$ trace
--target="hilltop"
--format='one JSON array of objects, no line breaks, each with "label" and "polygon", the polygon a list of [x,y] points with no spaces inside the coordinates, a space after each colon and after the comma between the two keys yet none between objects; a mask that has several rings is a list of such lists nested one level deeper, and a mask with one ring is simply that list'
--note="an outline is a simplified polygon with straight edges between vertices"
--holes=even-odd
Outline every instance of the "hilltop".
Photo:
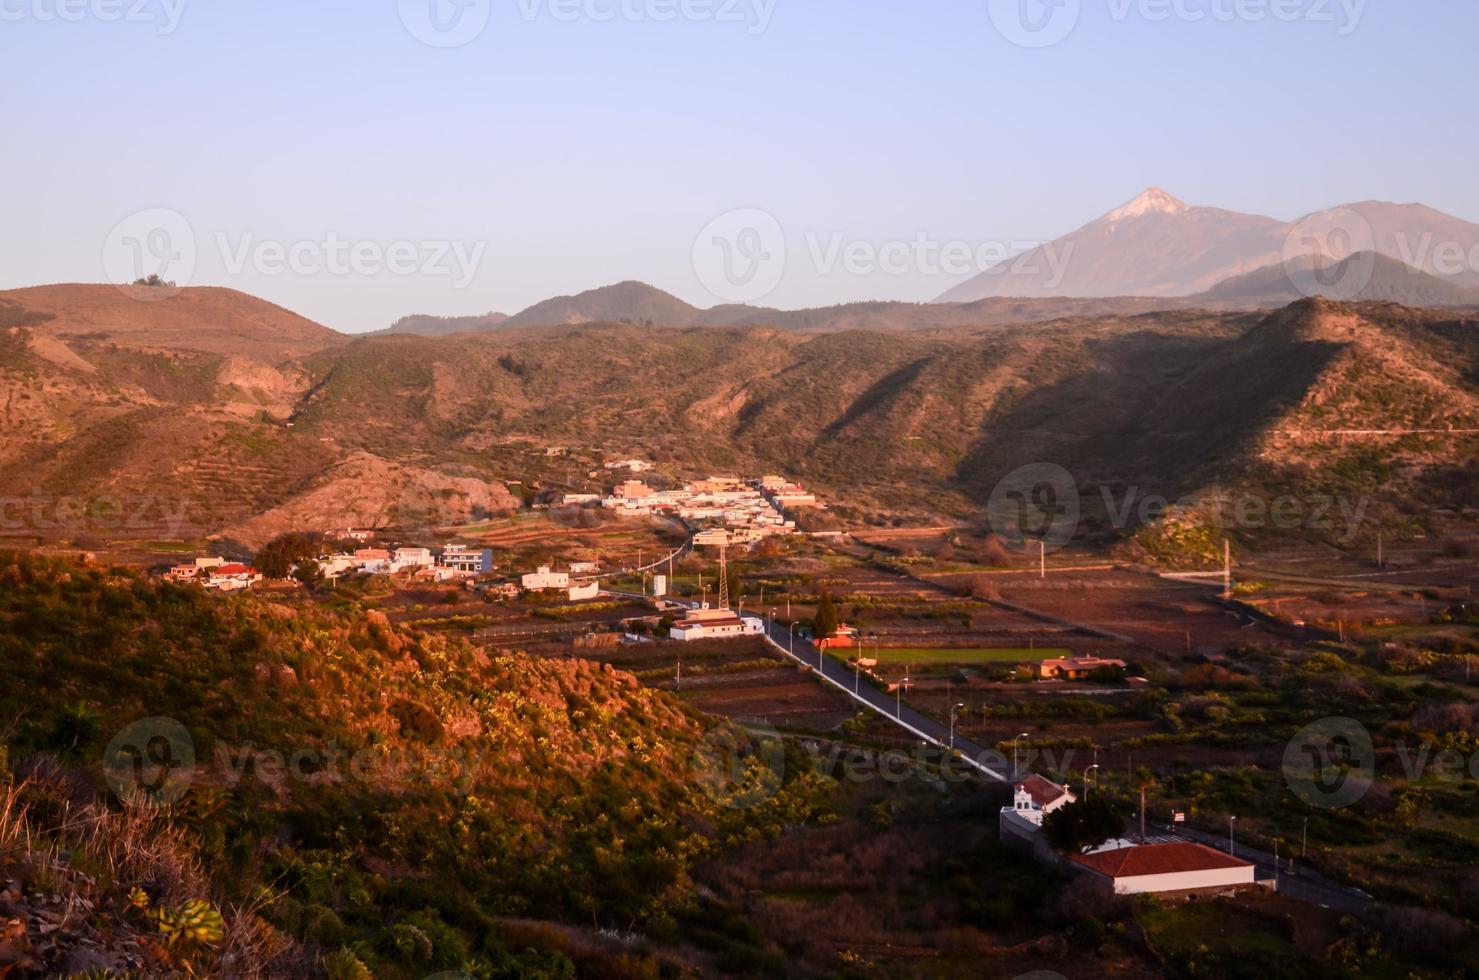
[{"label": "hilltop", "polygon": [[345,336],[276,305],[235,290],[215,287],[178,288],[97,284],[61,284],[0,291],[0,327],[23,326],[35,334],[62,344],[109,344],[143,350],[186,351],[245,357],[270,363],[322,351],[345,341]]}]

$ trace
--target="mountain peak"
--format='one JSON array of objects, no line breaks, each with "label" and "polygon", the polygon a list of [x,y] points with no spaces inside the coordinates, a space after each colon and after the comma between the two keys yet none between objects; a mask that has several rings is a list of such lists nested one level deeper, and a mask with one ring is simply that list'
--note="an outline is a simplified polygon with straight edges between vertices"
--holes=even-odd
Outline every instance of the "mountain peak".
[{"label": "mountain peak", "polygon": [[1108,214],[1106,219],[1114,221],[1137,217],[1153,213],[1176,214],[1188,210],[1190,206],[1161,189],[1152,187],[1145,191],[1133,200]]}]

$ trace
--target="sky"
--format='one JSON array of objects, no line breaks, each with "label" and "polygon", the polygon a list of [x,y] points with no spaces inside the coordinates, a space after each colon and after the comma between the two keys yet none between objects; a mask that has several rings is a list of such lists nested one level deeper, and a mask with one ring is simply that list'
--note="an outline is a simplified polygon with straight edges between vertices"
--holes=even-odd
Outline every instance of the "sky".
[{"label": "sky", "polygon": [[[64,281],[120,281],[153,270],[183,284],[237,287],[350,333],[386,327],[402,315],[514,312],[542,299],[628,279],[647,281],[699,306],[742,300],[789,308],[867,299],[931,300],[976,270],[961,265],[1062,235],[1156,185],[1187,201],[1291,219],[1341,203],[1374,199],[1421,203],[1479,222],[1472,42],[1479,36],[1479,5],[1469,0],[295,0],[0,0],[0,124],[8,138],[0,149],[0,289]],[[731,274],[749,258],[779,254],[759,277]]]}]

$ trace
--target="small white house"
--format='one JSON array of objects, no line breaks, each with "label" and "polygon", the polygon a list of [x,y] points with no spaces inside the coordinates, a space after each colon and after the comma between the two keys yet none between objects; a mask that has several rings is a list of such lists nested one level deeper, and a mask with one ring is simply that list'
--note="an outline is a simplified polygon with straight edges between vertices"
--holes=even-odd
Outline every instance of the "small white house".
[{"label": "small white house", "polygon": [[1117,894],[1214,892],[1256,885],[1255,865],[1193,841],[1134,846],[1069,857],[1070,867]]},{"label": "small white house", "polygon": [[522,576],[522,587],[527,591],[536,591],[568,589],[570,585],[570,575],[566,572],[554,572],[550,566],[540,566],[536,572],[526,574]]},{"label": "small white house", "polygon": [[598,563],[586,561],[572,562],[568,571],[573,575],[591,575],[599,573],[600,567]]}]

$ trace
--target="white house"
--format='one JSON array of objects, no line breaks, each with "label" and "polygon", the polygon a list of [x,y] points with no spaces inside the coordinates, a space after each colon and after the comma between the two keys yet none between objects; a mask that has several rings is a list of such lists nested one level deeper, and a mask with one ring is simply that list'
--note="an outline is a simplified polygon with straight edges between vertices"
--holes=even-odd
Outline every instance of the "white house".
[{"label": "white house", "polygon": [[586,561],[572,562],[569,569],[570,574],[575,575],[591,575],[599,573],[600,567],[598,563]]},{"label": "white house", "polygon": [[1069,857],[1070,867],[1117,894],[1213,892],[1256,885],[1254,866],[1250,863],[1198,843],[1179,842],[1173,843],[1139,845]]},{"label": "white house", "polygon": [[1004,841],[1009,833],[1028,842],[1040,831],[1046,815],[1077,800],[1076,796],[1067,789],[1038,774],[1033,774],[1015,784],[1012,806],[1002,807],[999,816],[999,833]]},{"label": "white house", "polygon": [[566,572],[555,572],[548,566],[540,566],[536,572],[526,574],[522,576],[522,587],[527,591],[535,591],[568,589],[570,585],[570,575]]},{"label": "white house", "polygon": [[730,609],[713,609],[705,607],[688,611],[684,619],[678,621],[671,627],[670,634],[671,639],[687,642],[705,639],[724,638],[764,634],[764,625],[761,619],[754,617],[742,617]]}]

